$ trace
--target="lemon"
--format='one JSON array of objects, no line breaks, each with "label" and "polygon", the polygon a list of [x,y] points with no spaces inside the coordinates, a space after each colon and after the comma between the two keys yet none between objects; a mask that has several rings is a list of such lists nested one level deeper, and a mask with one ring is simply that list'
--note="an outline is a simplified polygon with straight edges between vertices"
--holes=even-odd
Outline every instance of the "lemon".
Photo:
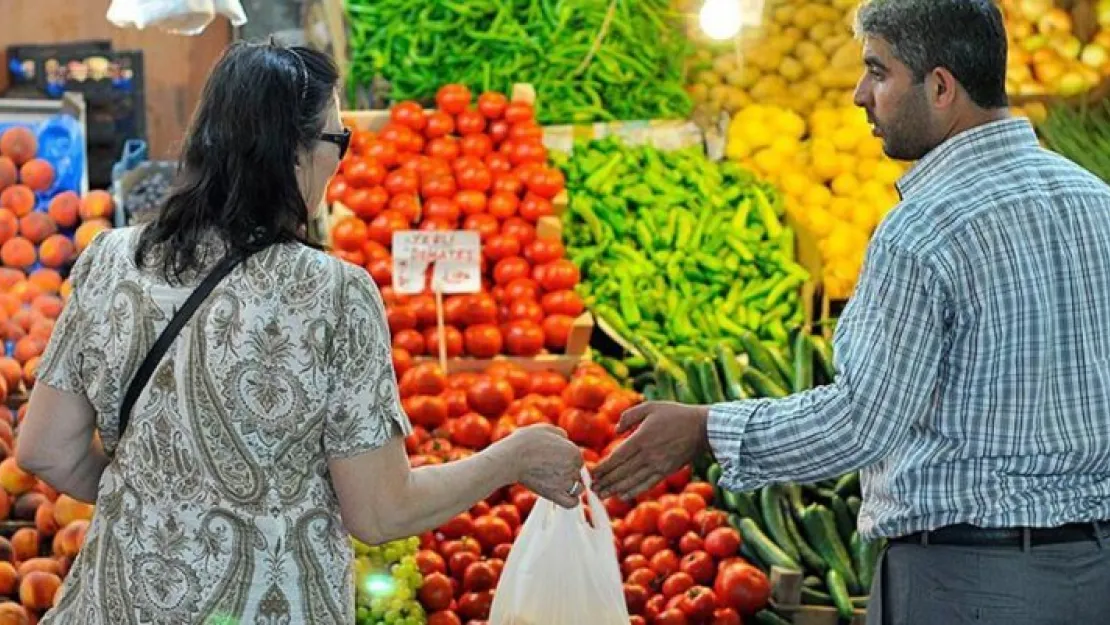
[{"label": "lemon", "polygon": [[888,160],[881,160],[877,165],[874,175],[874,179],[881,184],[889,186],[894,184],[902,175],[902,168],[895,162]]},{"label": "lemon", "polygon": [[754,154],[753,160],[757,168],[766,174],[782,174],[785,161],[783,154],[773,149],[768,148],[760,150]]},{"label": "lemon", "polygon": [[781,181],[781,185],[783,192],[790,196],[797,197],[803,197],[811,184],[810,180],[804,174],[794,171],[784,172]]},{"label": "lemon", "polygon": [[842,126],[833,132],[831,139],[838,151],[845,152],[850,152],[854,151],[860,140],[858,132],[851,128],[846,126]]},{"label": "lemon", "polygon": [[745,107],[751,104],[752,101],[749,95],[745,91],[734,88],[730,90],[729,96],[725,104],[728,109],[732,111],[740,110]]},{"label": "lemon", "polygon": [[808,31],[808,40],[813,41],[822,41],[833,35],[835,27],[835,25],[829,22],[825,21],[814,24]]},{"label": "lemon", "polygon": [[828,188],[823,185],[811,185],[802,198],[802,202],[809,207],[823,207],[829,205],[833,198],[831,193]]},{"label": "lemon", "polygon": [[806,5],[795,11],[793,18],[793,25],[804,30],[807,30],[817,23],[819,19],[818,12],[810,5]]},{"label": "lemon", "polygon": [[829,63],[828,58],[819,50],[814,52],[809,52],[799,56],[802,65],[811,72],[816,73],[823,71],[828,67]]},{"label": "lemon", "polygon": [[[872,159],[879,160],[883,155],[883,145],[881,140],[876,137],[870,136],[863,136],[857,146],[856,154],[863,159]],[[868,128],[867,132],[869,135],[870,131]]]},{"label": "lemon", "polygon": [[855,197],[859,190],[860,186],[860,181],[851,173],[847,171],[843,171],[833,179],[831,186],[832,192],[839,196],[848,198]]},{"label": "lemon", "polygon": [[787,80],[792,82],[798,80],[804,75],[806,68],[801,62],[789,56],[785,56],[778,69],[779,74]]},{"label": "lemon", "polygon": [[811,41],[803,40],[797,43],[793,51],[799,58],[803,58],[808,55],[817,54],[824,56],[819,46]]},{"label": "lemon", "polygon": [[876,224],[877,220],[877,212],[872,206],[866,203],[861,203],[856,206],[855,210],[850,217],[853,224],[865,231],[870,232]]},{"label": "lemon", "polygon": [[820,101],[822,94],[820,86],[811,82],[807,81],[795,86],[795,95],[801,103],[803,103],[806,107],[810,107]]},{"label": "lemon", "polygon": [[779,7],[774,11],[773,16],[774,22],[781,25],[791,24],[794,20],[794,16],[796,11],[794,7],[788,5]]},{"label": "lemon", "polygon": [[855,202],[847,197],[834,197],[829,204],[829,212],[838,219],[842,220],[846,220],[850,219],[856,208]]},{"label": "lemon", "polygon": [[833,225],[833,217],[823,209],[819,207],[810,207],[806,214],[807,217],[806,222],[811,232],[818,237],[823,237],[829,234]]}]

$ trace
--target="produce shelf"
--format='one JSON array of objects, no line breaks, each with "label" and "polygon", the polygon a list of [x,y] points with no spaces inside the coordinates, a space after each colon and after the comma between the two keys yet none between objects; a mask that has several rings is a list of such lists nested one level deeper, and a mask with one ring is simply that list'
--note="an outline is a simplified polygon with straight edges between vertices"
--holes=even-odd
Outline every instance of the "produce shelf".
[{"label": "produce shelf", "polygon": [[[830,606],[802,604],[803,575],[799,572],[789,570],[774,566],[769,577],[771,585],[771,606],[777,611],[789,617],[794,625],[836,625],[842,622],[837,608]],[[866,625],[866,609],[857,608],[852,619],[843,621],[853,625]]]}]

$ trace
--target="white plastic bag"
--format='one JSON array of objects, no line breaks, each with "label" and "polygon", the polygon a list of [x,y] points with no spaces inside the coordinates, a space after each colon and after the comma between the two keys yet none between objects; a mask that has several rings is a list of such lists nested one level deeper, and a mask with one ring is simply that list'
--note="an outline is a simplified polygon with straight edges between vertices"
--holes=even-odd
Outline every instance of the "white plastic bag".
[{"label": "white plastic bag", "polygon": [[564,509],[545,499],[537,501],[511,551],[499,581],[488,621],[489,625],[627,625],[629,620],[610,522],[602,503],[591,490],[588,474],[582,470],[593,527],[586,521],[583,508]]},{"label": "white plastic bag", "polygon": [[123,28],[132,27],[142,29],[152,26],[171,33],[185,35],[198,35],[219,15],[226,16],[236,28],[246,23],[247,17],[239,0],[113,0],[107,12],[107,19],[116,26]]}]

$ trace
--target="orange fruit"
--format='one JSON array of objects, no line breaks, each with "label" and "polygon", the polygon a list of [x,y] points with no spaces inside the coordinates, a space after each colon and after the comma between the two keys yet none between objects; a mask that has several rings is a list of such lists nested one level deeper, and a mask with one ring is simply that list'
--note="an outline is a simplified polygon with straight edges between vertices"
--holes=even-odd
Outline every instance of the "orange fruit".
[{"label": "orange fruit", "polygon": [[17,236],[4,243],[0,248],[0,260],[5,266],[10,267],[25,269],[33,265],[36,260],[36,254],[34,245],[25,238]]},{"label": "orange fruit", "polygon": [[20,126],[15,126],[4,132],[0,137],[0,155],[9,157],[15,165],[20,166],[34,158],[38,148],[36,137],[28,128]]},{"label": "orange fruit", "polygon": [[21,166],[20,171],[20,176],[21,182],[33,190],[39,192],[44,192],[50,189],[54,182],[55,178],[55,169],[47,160],[36,158],[28,161]]},{"label": "orange fruit", "polygon": [[112,216],[114,209],[114,203],[111,195],[105,191],[101,190],[95,190],[90,192],[83,198],[79,212],[82,219],[86,221],[94,219],[107,219]]},{"label": "orange fruit", "polygon": [[40,212],[32,212],[20,218],[20,234],[32,243],[36,244],[40,243],[48,237],[57,232],[57,227],[54,222],[46,213]]},{"label": "orange fruit", "polygon": [[28,214],[34,209],[35,201],[34,192],[28,187],[22,184],[18,184],[9,187],[0,193],[0,208],[4,208],[8,209],[18,217]]},{"label": "orange fruit", "polygon": [[65,191],[55,196],[49,204],[48,211],[49,215],[59,227],[66,228],[75,226],[78,222],[81,203],[80,197],[74,191]]}]

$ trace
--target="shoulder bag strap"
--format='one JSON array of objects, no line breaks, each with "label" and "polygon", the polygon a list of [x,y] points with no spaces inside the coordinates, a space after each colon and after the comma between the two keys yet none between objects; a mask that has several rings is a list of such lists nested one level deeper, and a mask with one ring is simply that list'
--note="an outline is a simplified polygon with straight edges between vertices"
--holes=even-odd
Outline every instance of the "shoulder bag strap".
[{"label": "shoulder bag strap", "polygon": [[224,258],[204,279],[201,283],[190,295],[162,332],[144,359],[126,390],[119,413],[119,438],[123,438],[135,403],[160,362],[183,328],[203,302],[220,282],[237,266],[247,258],[241,255],[232,255]]}]

